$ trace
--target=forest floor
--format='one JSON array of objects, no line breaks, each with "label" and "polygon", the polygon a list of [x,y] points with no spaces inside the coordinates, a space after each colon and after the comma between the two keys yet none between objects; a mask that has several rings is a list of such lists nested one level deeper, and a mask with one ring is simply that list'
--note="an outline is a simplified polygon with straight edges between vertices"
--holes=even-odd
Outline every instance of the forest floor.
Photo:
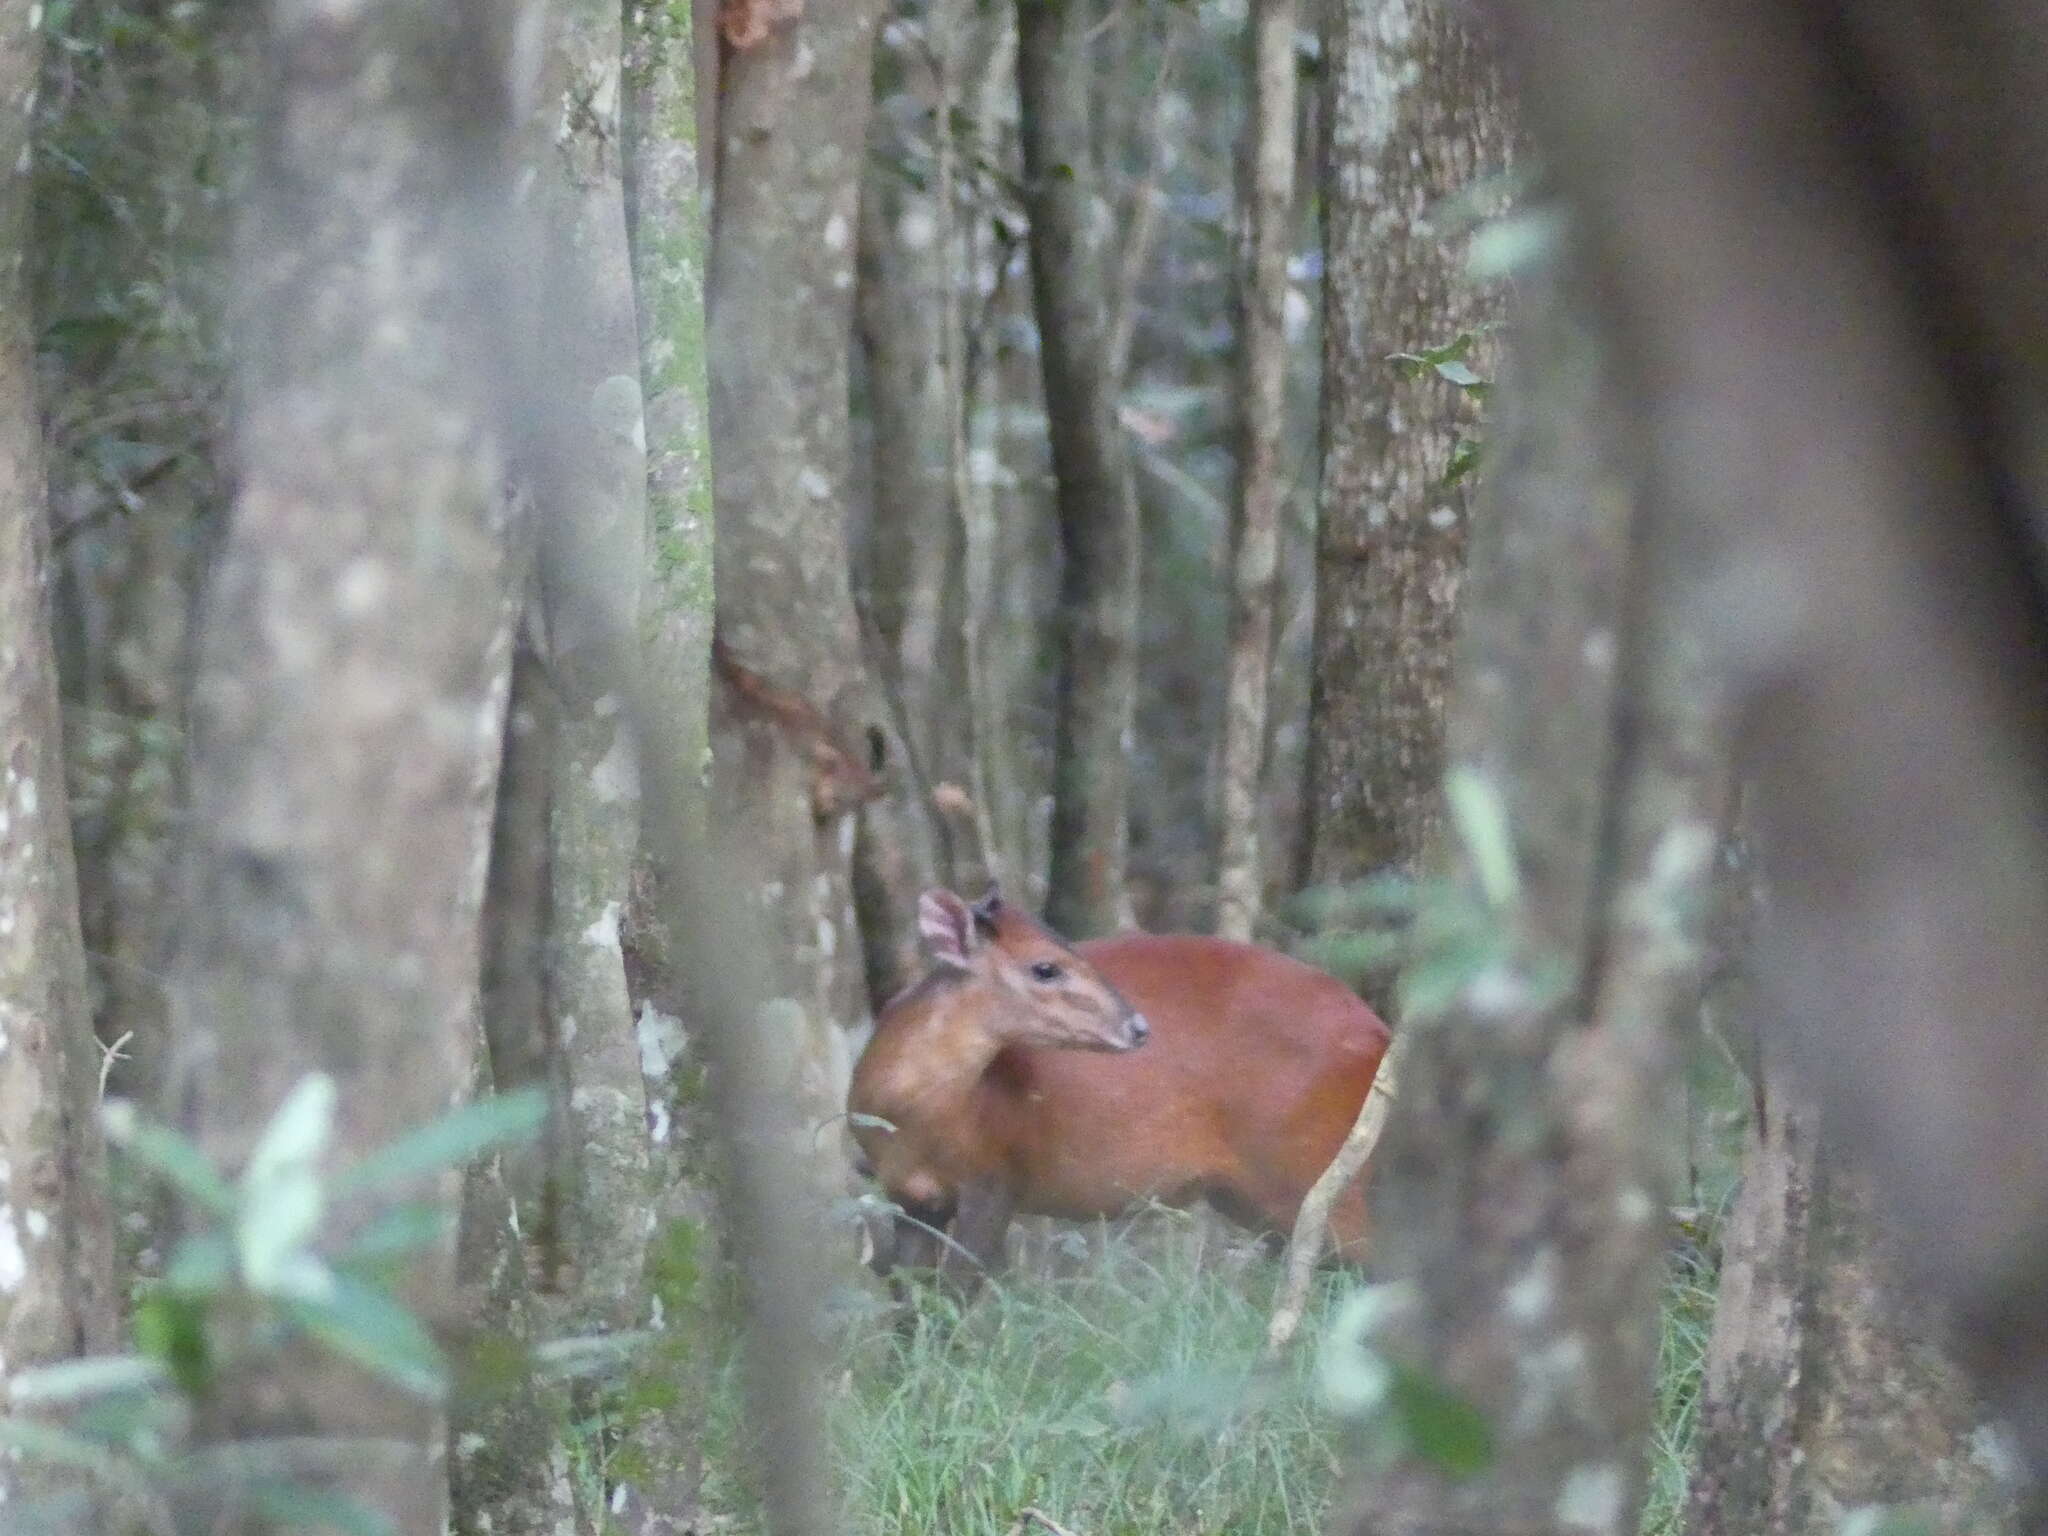
[{"label": "forest floor", "polygon": [[[1276,1373],[1257,1369],[1279,1265],[1186,1219],[1133,1237],[1068,1232],[961,1312],[940,1296],[923,1297],[921,1326],[906,1340],[882,1311],[848,1329],[832,1413],[853,1532],[999,1536],[1048,1528],[1019,1518],[1035,1509],[1075,1536],[1319,1536],[1340,1485],[1339,1460],[1349,1426],[1330,1409],[1320,1387],[1315,1339],[1350,1279],[1326,1274],[1291,1359]],[[1714,1297],[1694,1258],[1675,1254],[1667,1291],[1643,1536],[1676,1536],[1681,1524],[1695,1404]],[[714,1393],[703,1497],[714,1527],[740,1535],[759,1528],[740,1446],[738,1371],[728,1364]]]}]

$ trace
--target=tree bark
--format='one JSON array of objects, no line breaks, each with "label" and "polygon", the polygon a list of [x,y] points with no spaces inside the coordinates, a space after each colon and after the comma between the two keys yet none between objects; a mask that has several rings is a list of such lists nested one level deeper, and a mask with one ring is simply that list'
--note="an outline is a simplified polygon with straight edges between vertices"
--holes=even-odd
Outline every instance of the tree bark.
[{"label": "tree bark", "polygon": [[[760,42],[727,53],[718,100],[719,178],[708,283],[711,414],[717,507],[716,815],[752,866],[736,899],[771,916],[782,1001],[761,1022],[788,1035],[763,1045],[785,1066],[793,1099],[814,1126],[840,1115],[851,1060],[846,1033],[867,1018],[861,944],[853,918],[850,872],[855,811],[878,791],[875,742],[887,743],[888,719],[867,676],[848,582],[844,515],[849,465],[846,362],[875,10],[871,0],[850,0],[777,22]],[[818,1136],[820,1178],[837,1178],[836,1139]]]},{"label": "tree bark", "polygon": [[[27,229],[30,113],[42,50],[39,23],[26,0],[0,6],[0,185],[0,405],[0,1397],[12,1373],[110,1347],[119,1321],[103,1151],[97,1122],[99,1056],[92,1033],[66,790],[63,732],[49,614],[47,523],[32,338],[21,260]],[[0,1506],[12,1506],[37,1479],[33,1470],[11,1458],[0,1462]]]},{"label": "tree bark", "polygon": [[1743,1185],[1725,1231],[1721,1281],[1700,1404],[1696,1471],[1689,1494],[1687,1527],[1697,1536],[1797,1533],[1836,1527],[1849,1512],[1872,1505],[1924,1516],[1939,1530],[1995,1530],[2013,1515],[2012,1487],[1998,1476],[1998,1439],[1973,1391],[1942,1349],[1937,1321],[1899,1294],[1892,1250],[1861,1181],[1829,1151],[1816,1108],[1772,1058],[1757,1089],[1761,1110],[1745,1160]]},{"label": "tree bark", "polygon": [[1498,448],[1472,564],[1450,758],[1464,816],[1448,853],[1456,888],[1486,894],[1482,957],[1428,951],[1429,907],[1419,925],[1425,946],[1407,974],[1401,1102],[1378,1153],[1376,1255],[1397,1288],[1370,1338],[1398,1366],[1464,1400],[1491,1440],[1463,1480],[1448,1476],[1419,1432],[1368,1444],[1348,1527],[1361,1532],[1478,1529],[1624,1534],[1635,1527],[1652,1378],[1668,1172],[1659,1163],[1670,1096],[1668,1018],[1689,1003],[1699,950],[1692,917],[1712,873],[1711,700],[1685,662],[1658,596],[1655,530],[1639,520],[1627,422],[1568,270],[1531,276],[1495,437]]},{"label": "tree bark", "polygon": [[1296,113],[1295,8],[1292,0],[1256,0],[1250,22],[1253,100],[1244,176],[1249,255],[1242,280],[1240,351],[1242,421],[1232,581],[1231,640],[1221,757],[1216,932],[1225,938],[1250,941],[1262,905],[1263,871],[1258,836],[1278,569],[1279,520],[1286,489],[1282,460],[1286,433],[1288,259],[1295,227],[1293,188]]},{"label": "tree bark", "polygon": [[[701,781],[709,760],[709,650],[713,626],[711,464],[705,323],[707,135],[700,137],[704,106],[715,93],[715,78],[698,77],[694,34],[681,8],[651,1],[627,9],[624,145],[629,236],[633,246],[647,420],[649,528],[654,557],[645,592],[645,664],[679,750],[683,778],[700,791],[675,809],[701,837],[706,813]],[[709,1344],[720,1325],[708,1272],[716,1260],[701,1043],[703,983],[684,964],[691,944],[674,929],[671,901],[643,823],[629,962],[656,1180],[655,1229],[641,1251],[648,1326],[660,1334],[627,1384],[636,1411],[613,1462],[615,1519],[632,1536],[689,1531],[699,1523],[705,1436],[718,1362]]]},{"label": "tree bark", "polygon": [[1105,248],[1111,223],[1091,145],[1091,8],[1080,0],[1018,0],[1018,71],[1031,263],[1063,554],[1058,625],[1061,641],[1047,922],[1073,939],[1110,933],[1124,922],[1131,740],[1135,702],[1139,550],[1138,511],[1109,363]]},{"label": "tree bark", "polygon": [[[514,5],[476,4],[454,15],[381,0],[344,11],[271,6],[262,60],[267,90],[242,235],[239,493],[202,629],[195,694],[194,801],[170,1005],[183,1115],[212,1159],[233,1168],[290,1087],[316,1069],[338,1081],[336,1152],[354,1157],[438,1115],[468,1092],[474,1050],[481,897],[509,666],[511,591],[505,461],[494,434],[504,321],[500,263],[511,249],[512,142],[530,87],[519,75]],[[320,1435],[345,1491],[410,1535],[441,1531],[446,1502],[435,1409],[310,1346],[256,1363],[220,1383],[196,1428],[211,1443],[269,1434]],[[414,1264],[403,1293],[417,1306],[448,1295],[454,1252],[444,1248]]]},{"label": "tree bark", "polygon": [[1736,689],[1770,911],[1757,984],[1773,1038],[1812,1085],[1833,1134],[1895,1216],[1903,1264],[1956,1310],[1959,1349],[2021,1436],[2034,1471],[2048,1471],[2048,1363],[2038,1326],[2048,1291],[2048,1146],[2030,1130],[2048,1062],[2038,1022],[2048,963],[2038,936],[2048,924],[2048,638],[2039,573],[2048,280],[2039,262],[2009,260],[2048,227],[2039,102],[2045,59],[2039,8],[1990,0],[1968,5],[1691,4],[1496,3],[1550,161],[1582,195],[1608,316],[1651,429],[1658,497],[1697,537],[1683,599],[1698,609],[1708,657]]},{"label": "tree bark", "polygon": [[1338,0],[1326,9],[1328,147],[1325,196],[1323,455],[1306,794],[1299,865],[1302,883],[1340,882],[1386,868],[1414,874],[1437,821],[1456,615],[1472,509],[1469,481],[1450,487],[1443,482],[1466,407],[1459,393],[1435,375],[1403,379],[1389,356],[1441,344],[1498,316],[1498,300],[1466,275],[1463,246],[1444,225],[1443,203],[1510,159],[1511,127],[1492,61],[1452,6],[1440,0]]},{"label": "tree bark", "polygon": [[[549,769],[549,924],[546,975],[552,1046],[563,1056],[568,1097],[562,1109],[560,1242],[568,1281],[554,1320],[575,1332],[634,1327],[645,1309],[639,1286],[652,1190],[645,1090],[627,987],[622,937],[638,831],[639,763],[590,614],[564,606],[548,586],[551,562],[541,568],[548,658],[561,706]],[[541,175],[549,212],[549,308],[559,404],[560,453],[536,489],[548,541],[576,540],[601,572],[608,621],[637,633],[647,546],[647,469],[640,375],[641,350],[622,179],[623,9],[617,0],[557,0]]]},{"label": "tree bark", "polygon": [[947,369],[944,312],[956,302],[943,185],[924,148],[928,137],[950,131],[934,110],[937,81],[927,80],[921,60],[950,45],[944,18],[933,9],[917,41],[908,29],[878,50],[879,109],[874,116],[860,216],[860,332],[867,359],[875,509],[867,578],[871,617],[890,662],[909,740],[927,774],[944,774],[954,737],[944,666],[951,591],[959,576],[960,527],[953,502],[951,456],[960,380]]}]

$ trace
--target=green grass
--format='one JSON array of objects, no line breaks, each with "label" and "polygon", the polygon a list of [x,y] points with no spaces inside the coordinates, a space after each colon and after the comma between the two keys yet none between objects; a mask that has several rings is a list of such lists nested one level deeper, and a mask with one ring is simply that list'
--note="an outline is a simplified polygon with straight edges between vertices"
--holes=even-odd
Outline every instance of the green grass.
[{"label": "green grass", "polygon": [[[923,1325],[906,1340],[882,1317],[855,1326],[845,1347],[831,1408],[851,1532],[1007,1536],[1025,1508],[1036,1507],[1081,1536],[1320,1536],[1338,1481],[1346,1425],[1320,1405],[1314,1381],[1314,1337],[1346,1279],[1325,1277],[1290,1364],[1272,1379],[1255,1370],[1279,1266],[1261,1258],[1215,1262],[1215,1246],[1157,1233],[1097,1245],[1067,1274],[1015,1273],[961,1312],[937,1295],[922,1299]],[[1681,1260],[1666,1290],[1655,1431],[1649,1453],[1643,1536],[1673,1536],[1680,1528],[1698,1388],[1713,1301],[1708,1278]],[[737,1383],[728,1373],[714,1407],[705,1502],[740,1534],[757,1528],[737,1449]]]}]

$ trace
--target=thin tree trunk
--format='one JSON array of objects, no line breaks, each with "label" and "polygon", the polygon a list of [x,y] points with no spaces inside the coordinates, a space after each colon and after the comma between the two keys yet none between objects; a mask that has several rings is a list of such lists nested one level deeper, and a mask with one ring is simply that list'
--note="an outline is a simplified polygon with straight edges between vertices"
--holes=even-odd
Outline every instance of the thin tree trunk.
[{"label": "thin tree trunk", "polygon": [[1391,354],[1439,344],[1498,316],[1498,303],[1466,276],[1463,245],[1439,224],[1439,204],[1510,159],[1510,126],[1491,61],[1446,0],[1334,0],[1326,12],[1328,160],[1324,201],[1324,427],[1308,774],[1300,868],[1304,884],[1350,880],[1383,868],[1414,873],[1437,822],[1457,605],[1472,511],[1468,488],[1443,483],[1465,406],[1456,390],[1432,374],[1404,380],[1389,361]]},{"label": "thin tree trunk", "polygon": [[1058,626],[1061,641],[1047,922],[1072,938],[1111,933],[1124,921],[1131,741],[1135,702],[1139,551],[1138,511],[1109,360],[1106,306],[1110,217],[1090,143],[1090,7],[1081,0],[1018,0],[1018,72],[1031,261],[1063,555]]},{"label": "thin tree trunk", "polygon": [[[484,1368],[451,1401],[447,1464],[450,1486],[450,1531],[456,1536],[578,1536],[593,1524],[580,1506],[564,1431],[573,1412],[565,1392],[532,1378],[509,1381]],[[464,1171],[455,1274],[479,1321],[496,1337],[526,1347],[537,1340],[533,1290],[520,1238],[522,1226],[498,1155],[481,1159]],[[484,1039],[478,1038],[476,1087],[485,1092],[494,1086]]]},{"label": "thin tree trunk", "polygon": [[[586,613],[564,610],[542,579],[549,664],[562,703],[549,770],[549,927],[546,975],[553,1044],[565,1065],[559,1240],[570,1278],[559,1322],[580,1332],[624,1328],[642,1321],[640,1278],[652,1184],[643,1082],[621,942],[638,827],[639,767],[617,689]],[[542,179],[551,212],[549,301],[562,405],[553,425],[563,435],[559,456],[537,489],[549,540],[572,539],[588,546],[605,574],[603,599],[624,629],[637,630],[647,531],[647,472],[640,378],[641,351],[623,194],[619,111],[623,89],[622,7],[617,0],[561,0],[557,3]]]},{"label": "thin tree trunk", "polygon": [[954,706],[943,688],[948,590],[958,578],[959,545],[949,461],[959,379],[946,365],[944,315],[954,305],[944,171],[927,183],[923,147],[925,134],[947,135],[943,112],[927,124],[935,82],[925,79],[924,57],[947,46],[945,19],[934,11],[921,28],[923,48],[909,31],[879,50],[878,86],[883,110],[875,114],[860,213],[859,328],[868,363],[874,494],[873,531],[867,576],[871,617],[891,664],[909,741],[928,775],[948,772],[943,746],[951,743],[946,717]]},{"label": "thin tree trunk", "polygon": [[[946,301],[941,307],[941,355],[951,390],[946,462],[959,534],[961,576],[959,658],[966,695],[963,777],[971,839],[959,838],[953,852],[953,880],[971,886],[1001,881],[1006,864],[997,836],[1002,811],[997,802],[1003,738],[999,694],[988,662],[987,637],[993,604],[995,531],[988,487],[977,480],[969,450],[969,417],[976,404],[975,380],[969,376],[963,303],[979,292],[972,268],[975,219],[961,215],[962,174],[957,115],[986,95],[1001,49],[980,47],[987,25],[1002,30],[1007,18],[995,7],[979,28],[967,7],[947,2],[934,9],[937,112],[935,118],[936,181]],[[971,142],[993,157],[991,125],[981,111]]]},{"label": "thin tree trunk", "polygon": [[1245,942],[1252,938],[1262,902],[1262,867],[1258,833],[1278,566],[1278,531],[1285,486],[1287,352],[1285,324],[1289,253],[1294,229],[1295,11],[1293,0],[1255,0],[1250,23],[1254,94],[1245,176],[1249,255],[1243,280],[1240,350],[1242,424],[1232,585],[1231,639],[1221,760],[1217,866],[1217,933]]},{"label": "thin tree trunk", "polygon": [[[41,54],[39,20],[26,0],[0,4],[0,164],[8,168],[0,189],[0,417],[0,1398],[12,1372],[110,1348],[119,1320],[103,1153],[97,1121],[98,1054],[92,1032],[68,811],[62,727],[48,601],[47,521],[31,330],[21,273],[27,221],[30,113]],[[0,1507],[12,1507],[37,1477],[11,1457],[0,1462]]]},{"label": "thin tree trunk", "polygon": [[[623,134],[628,234],[633,246],[647,430],[649,530],[654,556],[646,589],[646,663],[690,783],[699,785],[708,760],[709,650],[713,625],[711,479],[704,310],[707,235],[704,190],[710,141],[699,133],[716,79],[698,77],[688,12],[656,0],[628,0]],[[639,1010],[637,1026],[657,1184],[655,1230],[643,1248],[643,1286],[659,1337],[640,1364],[630,1390],[645,1404],[613,1459],[615,1519],[632,1536],[689,1531],[698,1523],[715,1360],[704,1344],[718,1325],[707,1275],[713,1244],[705,1104],[697,1079],[702,1052],[682,1049],[686,1026],[701,1026],[701,979],[683,972],[689,942],[671,928],[670,900],[643,830],[628,972]],[[702,835],[705,809],[701,792],[674,809]]]},{"label": "thin tree trunk", "polygon": [[[212,1158],[232,1168],[287,1092],[312,1070],[338,1082],[337,1153],[353,1157],[439,1115],[467,1093],[473,1064],[479,959],[478,920],[509,670],[511,593],[504,459],[493,437],[504,325],[500,264],[511,247],[512,139],[524,109],[513,4],[468,6],[459,18],[390,0],[338,12],[274,4],[262,57],[267,90],[243,236],[240,490],[202,630],[195,698],[194,801],[170,1007],[185,1117]],[[196,1427],[209,1443],[271,1433],[320,1435],[337,1484],[408,1536],[434,1536],[447,1518],[437,1410],[308,1345],[250,1364],[219,1384]],[[418,1260],[406,1276],[406,1299],[432,1310],[450,1294],[454,1253],[446,1247]]]}]

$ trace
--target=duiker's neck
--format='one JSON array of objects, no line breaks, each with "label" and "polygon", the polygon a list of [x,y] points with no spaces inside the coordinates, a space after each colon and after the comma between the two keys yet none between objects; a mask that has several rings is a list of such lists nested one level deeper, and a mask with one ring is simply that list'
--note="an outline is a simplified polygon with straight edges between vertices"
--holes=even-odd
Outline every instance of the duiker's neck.
[{"label": "duiker's neck", "polygon": [[936,981],[898,1003],[878,1026],[858,1073],[867,1079],[874,1097],[903,1110],[929,1105],[961,1106],[1005,1044],[992,1026],[991,1001],[981,989],[964,982]]}]

